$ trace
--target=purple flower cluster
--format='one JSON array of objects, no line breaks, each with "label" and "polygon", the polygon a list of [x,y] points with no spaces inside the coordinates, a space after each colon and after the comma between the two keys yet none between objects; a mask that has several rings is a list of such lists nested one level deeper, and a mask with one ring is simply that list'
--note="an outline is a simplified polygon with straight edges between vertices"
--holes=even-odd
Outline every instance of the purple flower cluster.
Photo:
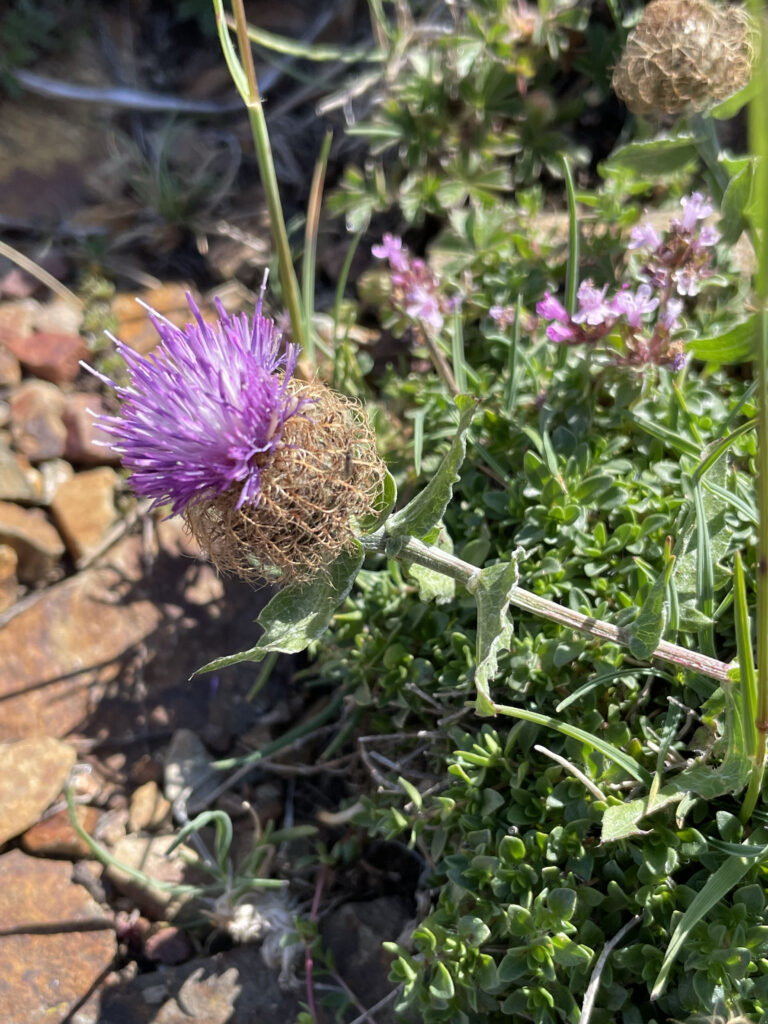
[{"label": "purple flower cluster", "polygon": [[643,262],[639,270],[640,283],[634,290],[626,283],[613,296],[608,296],[608,285],[597,289],[591,279],[584,280],[577,292],[578,307],[572,315],[548,292],[536,306],[537,315],[549,321],[546,331],[547,337],[554,342],[568,344],[595,343],[613,333],[619,333],[625,353],[616,360],[623,365],[664,365],[678,371],[685,363],[683,342],[671,336],[679,327],[685,299],[699,294],[701,282],[711,274],[712,249],[720,237],[716,229],[701,223],[713,213],[712,204],[698,192],[681,200],[683,215],[673,219],[663,238],[647,220],[633,228],[628,248],[642,254]]},{"label": "purple flower cluster", "polygon": [[280,442],[284,423],[306,403],[290,394],[289,384],[298,356],[298,347],[289,343],[280,355],[281,338],[272,321],[261,314],[261,299],[253,317],[228,315],[218,298],[216,304],[220,319],[214,324],[206,323],[190,295],[188,302],[196,322],[180,330],[153,310],[147,309],[161,340],[156,350],[147,359],[119,341],[116,348],[127,364],[129,384],[123,387],[92,370],[103,382],[114,388],[123,403],[118,415],[97,416],[97,423],[116,440],[111,445],[131,472],[131,484],[136,494],[154,499],[152,507],[169,504],[177,514],[192,504],[223,493],[233,487],[241,487],[237,507],[258,503],[261,471]]},{"label": "purple flower cluster", "polygon": [[394,304],[412,320],[433,334],[439,333],[444,324],[444,314],[450,310],[450,303],[440,294],[438,278],[423,260],[412,256],[400,237],[385,233],[381,245],[374,245],[371,251],[374,256],[388,261],[390,269]]}]

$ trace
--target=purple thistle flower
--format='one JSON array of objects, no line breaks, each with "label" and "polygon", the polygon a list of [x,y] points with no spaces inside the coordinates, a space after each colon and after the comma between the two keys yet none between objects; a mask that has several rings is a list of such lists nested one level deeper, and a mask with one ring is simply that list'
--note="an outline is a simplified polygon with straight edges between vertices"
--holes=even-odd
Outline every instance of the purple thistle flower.
[{"label": "purple thistle flower", "polygon": [[169,503],[176,514],[195,502],[224,493],[234,485],[242,486],[237,506],[259,503],[260,471],[280,443],[283,424],[307,403],[289,393],[289,382],[298,358],[299,347],[289,343],[279,355],[281,337],[272,320],[262,316],[260,299],[253,317],[228,315],[219,299],[215,300],[220,319],[214,324],[206,323],[190,294],[186,298],[197,323],[179,329],[147,306],[150,318],[162,341],[148,359],[117,340],[117,350],[127,364],[130,383],[122,387],[88,367],[94,374],[116,391],[123,403],[118,415],[97,416],[98,425],[115,438],[111,447],[122,456],[123,463],[131,472],[131,484],[137,495],[153,498],[152,508]]},{"label": "purple thistle flower", "polygon": [[641,326],[643,316],[655,310],[659,304],[659,297],[652,297],[652,290],[649,284],[641,284],[634,295],[630,290],[622,290],[614,297],[610,304],[614,312],[625,316],[628,324],[632,327],[637,328]]}]

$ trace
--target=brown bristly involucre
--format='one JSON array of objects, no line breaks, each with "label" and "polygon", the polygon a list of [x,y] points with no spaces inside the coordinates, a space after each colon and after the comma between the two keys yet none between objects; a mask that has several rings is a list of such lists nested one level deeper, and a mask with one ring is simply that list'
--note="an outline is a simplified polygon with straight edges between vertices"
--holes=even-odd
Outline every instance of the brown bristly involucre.
[{"label": "brown bristly involucre", "polygon": [[653,0],[645,9],[639,22],[629,36],[622,56],[614,71],[612,85],[619,98],[635,113],[652,118],[673,117],[709,109],[746,85],[751,76],[756,46],[755,27],[748,13],[739,6],[719,6],[706,0]]},{"label": "brown bristly involucre", "polygon": [[310,403],[284,423],[280,444],[260,469],[260,491],[257,503],[237,506],[241,491],[236,486],[216,497],[189,506],[183,514],[192,533],[219,571],[255,582],[289,583],[304,582],[325,572],[337,556],[349,546],[355,535],[355,521],[373,513],[386,469],[376,451],[375,436],[360,405],[317,382],[293,381],[289,385],[289,393]]}]

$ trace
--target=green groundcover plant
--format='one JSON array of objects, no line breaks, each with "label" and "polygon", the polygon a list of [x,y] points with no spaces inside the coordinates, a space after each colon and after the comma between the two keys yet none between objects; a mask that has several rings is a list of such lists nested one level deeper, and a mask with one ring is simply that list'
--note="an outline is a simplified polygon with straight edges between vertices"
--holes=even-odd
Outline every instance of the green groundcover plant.
[{"label": "green groundcover plant", "polygon": [[[356,740],[373,779],[355,819],[361,831],[406,843],[420,859],[430,907],[405,945],[388,944],[402,1020],[489,1024],[496,1021],[646,1024],[719,1019],[768,1020],[768,819],[762,790],[768,709],[768,500],[766,262],[768,103],[757,21],[718,4],[653,0],[643,15],[610,2],[602,13],[564,0],[528,7],[487,0],[447,6],[439,23],[370,4],[380,46],[370,53],[368,116],[353,129],[370,147],[365,170],[348,169],[330,207],[344,214],[357,245],[374,215],[411,226],[413,243],[386,229],[373,236],[373,264],[358,291],[400,342],[401,354],[373,384],[344,326],[347,261],[335,304],[337,346],[325,353],[315,333],[310,266],[299,289],[282,214],[241,4],[233,4],[239,57],[220,0],[214,2],[224,54],[251,116],[293,340],[285,346],[264,314],[195,321],[183,331],[157,320],[162,345],[149,359],[121,347],[128,373],[119,413],[103,418],[138,493],[183,515],[220,567],[283,585],[259,617],[262,633],[250,649],[215,660],[205,670],[309,651],[305,680],[331,689],[338,726],[320,761]],[[576,188],[572,169],[589,161],[571,125],[588,123],[610,100],[611,61],[621,98],[643,117]],[[712,121],[750,102],[751,154],[721,152]],[[295,377],[299,344],[337,390]],[[713,30],[719,47],[712,85],[701,62]],[[346,389],[365,397],[375,434],[359,405],[336,393]],[[568,210],[553,221],[546,208],[561,190]],[[316,225],[308,218],[304,257],[314,249]],[[305,1020],[318,1019],[310,982]]]}]

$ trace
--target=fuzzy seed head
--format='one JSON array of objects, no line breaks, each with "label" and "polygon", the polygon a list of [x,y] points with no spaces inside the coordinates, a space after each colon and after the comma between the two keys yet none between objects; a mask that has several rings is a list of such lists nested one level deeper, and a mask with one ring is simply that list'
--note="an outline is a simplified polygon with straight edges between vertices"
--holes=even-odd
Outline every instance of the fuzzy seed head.
[{"label": "fuzzy seed head", "polygon": [[746,85],[750,79],[756,49],[754,26],[747,12],[739,6],[718,6],[708,0],[653,0],[645,9],[639,22],[628,38],[624,52],[613,74],[613,89],[631,111],[647,117],[662,119],[709,109]]}]

